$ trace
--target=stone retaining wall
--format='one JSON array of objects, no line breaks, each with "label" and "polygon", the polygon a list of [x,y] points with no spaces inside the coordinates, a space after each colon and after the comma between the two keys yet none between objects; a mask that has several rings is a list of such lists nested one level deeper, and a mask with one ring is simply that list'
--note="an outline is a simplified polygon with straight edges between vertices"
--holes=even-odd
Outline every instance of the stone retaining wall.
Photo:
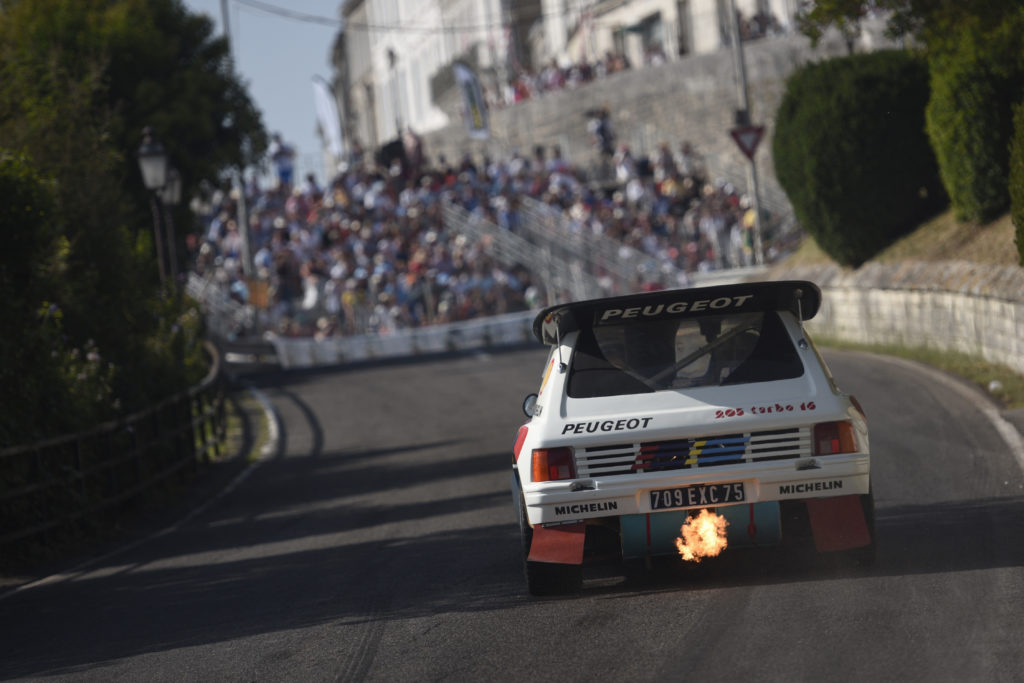
[{"label": "stone retaining wall", "polygon": [[[643,66],[614,74],[575,89],[543,94],[534,99],[491,112],[491,139],[484,141],[470,140],[456,113],[452,111],[453,124],[424,135],[425,151],[432,160],[443,154],[450,161],[458,161],[466,151],[479,158],[486,154],[496,158],[507,157],[514,148],[528,156],[535,145],[561,145],[570,162],[587,168],[598,159],[586,129],[587,110],[608,106],[618,141],[629,145],[636,155],[653,151],[660,142],[670,143],[675,152],[680,141],[689,140],[706,159],[710,172],[745,188],[747,161],[728,132],[735,124],[738,94],[733,51],[728,48],[711,53],[696,55],[658,66]],[[751,121],[767,128],[755,155],[765,203],[789,204],[777,183],[770,149],[776,111],[783,96],[787,77],[803,64],[847,54],[846,43],[831,33],[814,49],[807,38],[797,33],[744,43]],[[861,49],[875,49],[886,46],[881,24],[869,25]]]},{"label": "stone retaining wall", "polygon": [[771,274],[772,279],[807,279],[822,287],[824,298],[821,312],[807,325],[812,334],[858,343],[886,343],[957,351],[1007,366],[1024,374],[1024,269],[1014,266],[994,266],[963,262],[909,262],[894,264],[868,264],[857,270],[843,269],[835,265],[807,266],[775,269]]}]

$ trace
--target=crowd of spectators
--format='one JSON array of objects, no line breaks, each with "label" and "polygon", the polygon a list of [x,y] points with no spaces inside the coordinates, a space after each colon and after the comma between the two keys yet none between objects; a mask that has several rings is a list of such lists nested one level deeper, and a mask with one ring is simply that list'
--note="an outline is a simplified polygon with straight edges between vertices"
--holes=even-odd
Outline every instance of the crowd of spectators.
[{"label": "crowd of spectators", "polygon": [[[553,59],[538,70],[521,67],[508,80],[500,92],[487,91],[485,94],[489,108],[502,108],[551,92],[575,88],[605,76],[634,68],[625,52],[608,50],[603,57],[592,61],[582,59],[574,63],[562,64]],[[749,17],[737,11],[737,19],[741,40],[745,42],[784,33],[784,28],[773,13],[760,11]],[[642,56],[643,66],[657,66],[663,64],[668,60],[661,42],[651,42],[643,46]]]},{"label": "crowd of spectators", "polygon": [[[243,189],[211,191],[203,217],[203,236],[195,248],[195,271],[220,282],[233,298],[258,310],[260,326],[286,336],[388,334],[400,329],[536,308],[543,304],[539,284],[526,265],[506,266],[495,259],[482,244],[447,228],[442,216],[444,202],[452,202],[513,232],[520,230],[524,198],[534,198],[562,216],[569,230],[584,234],[600,234],[689,272],[751,264],[753,215],[746,198],[728,183],[707,178],[698,155],[687,142],[674,150],[663,144],[653,156],[636,158],[626,146],[619,146],[614,155],[615,178],[605,183],[589,182],[586,174],[563,158],[559,149],[538,147],[526,155],[517,152],[505,159],[473,159],[467,155],[455,163],[440,157],[433,164],[421,153],[383,163],[368,158],[355,159],[324,188],[311,175],[296,184],[279,177],[265,188],[251,178]],[[247,209],[248,245],[253,263],[248,278],[243,267],[245,244],[237,219],[242,191]]]},{"label": "crowd of spectators", "polygon": [[773,13],[760,11],[750,17],[746,17],[741,13],[737,12],[741,40],[746,41],[754,40],[769,36],[780,35],[785,32],[777,17]]},{"label": "crowd of spectators", "polygon": [[502,93],[488,94],[488,106],[496,108],[507,106],[551,92],[576,88],[611,74],[630,69],[632,65],[623,53],[608,51],[603,58],[592,62],[583,60],[567,65],[560,65],[557,60],[553,59],[537,71],[521,67],[508,81]]}]

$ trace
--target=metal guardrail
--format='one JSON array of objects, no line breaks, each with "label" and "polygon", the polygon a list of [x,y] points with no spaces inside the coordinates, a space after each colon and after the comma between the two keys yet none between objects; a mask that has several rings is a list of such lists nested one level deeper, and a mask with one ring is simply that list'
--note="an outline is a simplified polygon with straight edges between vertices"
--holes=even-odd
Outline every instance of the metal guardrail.
[{"label": "metal guardrail", "polygon": [[0,450],[0,548],[50,534],[68,533],[78,527],[88,527],[103,513],[153,488],[176,474],[184,476],[218,455],[226,432],[224,379],[218,354],[211,344],[208,349],[214,359],[210,371],[201,383],[134,414],[82,432]]}]

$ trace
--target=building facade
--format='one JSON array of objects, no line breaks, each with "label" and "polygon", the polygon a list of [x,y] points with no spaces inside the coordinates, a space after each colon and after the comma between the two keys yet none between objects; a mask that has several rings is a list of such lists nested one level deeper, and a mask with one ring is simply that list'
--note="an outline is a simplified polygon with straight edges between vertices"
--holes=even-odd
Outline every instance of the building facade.
[{"label": "building facade", "polygon": [[739,15],[738,29],[745,40],[792,31],[798,0],[349,0],[343,5],[344,35],[335,58],[335,79],[348,142],[372,150],[398,138],[406,129],[425,134],[457,122],[464,112],[451,67],[456,60],[468,64],[478,77],[489,106],[505,107],[516,99],[516,81],[553,65],[565,69],[577,64],[597,65],[614,56],[631,68],[674,61],[727,48],[733,43],[732,7]]}]

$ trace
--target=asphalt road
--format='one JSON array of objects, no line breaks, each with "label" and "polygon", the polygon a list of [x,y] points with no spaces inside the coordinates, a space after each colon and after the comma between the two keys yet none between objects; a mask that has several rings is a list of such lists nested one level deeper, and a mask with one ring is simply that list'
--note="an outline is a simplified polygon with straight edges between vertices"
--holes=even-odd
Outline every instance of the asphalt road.
[{"label": "asphalt road", "polygon": [[858,395],[870,419],[879,542],[878,564],[866,571],[769,553],[737,555],[689,569],[670,562],[646,572],[588,574],[581,595],[540,600],[527,596],[521,572],[518,534],[507,486],[511,450],[523,396],[539,384],[543,350],[491,354],[263,378],[260,384],[283,420],[279,451],[266,457],[236,488],[174,530],[37,585],[0,596],[0,678],[157,681],[272,680],[478,681],[537,680],[1020,681],[1024,675],[1024,480],[1019,442],[1010,446],[993,426],[985,398],[931,370],[876,356],[836,352],[826,354],[840,385]]}]

